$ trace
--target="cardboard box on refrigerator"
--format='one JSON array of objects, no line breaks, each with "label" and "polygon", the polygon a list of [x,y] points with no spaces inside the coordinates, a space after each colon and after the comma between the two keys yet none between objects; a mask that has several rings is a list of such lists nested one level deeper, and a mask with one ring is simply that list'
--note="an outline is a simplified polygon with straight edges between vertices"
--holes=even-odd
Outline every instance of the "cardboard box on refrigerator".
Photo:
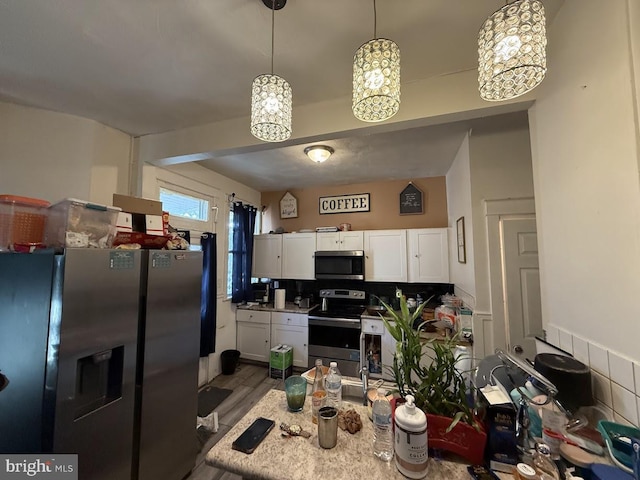
[{"label": "cardboard box on refrigerator", "polygon": [[162,216],[163,212],[162,207],[162,202],[154,200],[118,194],[113,194],[113,205],[121,208],[124,212],[151,215],[158,215]]}]

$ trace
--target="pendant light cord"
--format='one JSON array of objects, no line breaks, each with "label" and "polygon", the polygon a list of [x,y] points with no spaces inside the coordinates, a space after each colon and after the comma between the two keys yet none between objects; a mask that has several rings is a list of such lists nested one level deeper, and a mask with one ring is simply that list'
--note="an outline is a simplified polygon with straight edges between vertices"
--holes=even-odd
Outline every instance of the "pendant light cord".
[{"label": "pendant light cord", "polygon": [[374,20],[374,34],[373,38],[376,39],[377,37],[377,17],[376,4],[376,0],[373,0]]},{"label": "pendant light cord", "polygon": [[275,10],[275,6],[276,0],[272,0],[272,26],[271,57],[271,73],[273,76],[274,68],[274,28]]}]

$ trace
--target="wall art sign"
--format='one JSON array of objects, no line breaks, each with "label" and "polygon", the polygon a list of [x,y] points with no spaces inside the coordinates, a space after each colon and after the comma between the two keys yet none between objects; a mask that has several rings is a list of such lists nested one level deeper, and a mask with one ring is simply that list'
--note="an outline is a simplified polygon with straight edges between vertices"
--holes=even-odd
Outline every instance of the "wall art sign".
[{"label": "wall art sign", "polygon": [[325,214],[347,213],[358,212],[366,212],[370,211],[370,193],[360,193],[358,194],[352,194],[337,196],[328,196],[319,198],[319,214]]},{"label": "wall art sign", "polygon": [[420,214],[424,213],[423,196],[423,192],[410,182],[400,194],[399,203],[400,215],[411,214]]},{"label": "wall art sign", "polygon": [[290,192],[286,192],[280,201],[280,219],[291,218],[298,218],[297,200]]}]

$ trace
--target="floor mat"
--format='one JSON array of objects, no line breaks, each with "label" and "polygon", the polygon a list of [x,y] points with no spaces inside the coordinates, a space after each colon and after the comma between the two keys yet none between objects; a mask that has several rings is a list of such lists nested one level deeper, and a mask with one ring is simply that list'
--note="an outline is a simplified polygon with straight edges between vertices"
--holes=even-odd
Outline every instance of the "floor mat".
[{"label": "floor mat", "polygon": [[232,393],[232,390],[215,387],[208,387],[199,392],[198,397],[198,416],[202,417],[206,417]]}]

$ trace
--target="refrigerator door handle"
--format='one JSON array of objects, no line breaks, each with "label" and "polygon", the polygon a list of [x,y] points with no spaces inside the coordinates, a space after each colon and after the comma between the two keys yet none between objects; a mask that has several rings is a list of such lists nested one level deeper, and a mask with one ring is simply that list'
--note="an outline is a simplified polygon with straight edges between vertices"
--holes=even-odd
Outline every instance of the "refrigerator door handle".
[{"label": "refrigerator door handle", "polygon": [[96,353],[92,355],[92,359],[94,364],[101,363],[110,360],[112,356],[112,350],[108,350],[102,352]]}]

